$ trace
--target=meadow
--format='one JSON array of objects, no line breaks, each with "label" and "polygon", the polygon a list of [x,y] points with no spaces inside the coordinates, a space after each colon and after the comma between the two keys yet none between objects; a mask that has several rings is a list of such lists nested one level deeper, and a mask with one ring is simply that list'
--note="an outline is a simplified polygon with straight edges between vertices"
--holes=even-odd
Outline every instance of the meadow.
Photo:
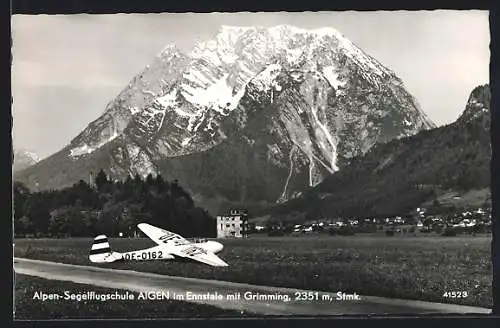
[{"label": "meadow", "polygon": [[[213,306],[169,300],[164,300],[156,302],[146,302],[138,300],[84,300],[79,301],[73,300],[43,300],[33,299],[36,292],[62,294],[62,290],[74,295],[93,291],[97,294],[114,294],[117,290],[67,282],[57,281],[22,275],[16,275],[16,283],[14,292],[15,302],[15,319],[43,320],[48,319],[102,319],[149,318],[224,317],[240,317],[245,315],[238,311],[224,310]],[[117,291],[122,295],[125,291]]]},{"label": "meadow", "polygon": [[[492,302],[492,289],[491,236],[465,236],[449,237],[431,236],[409,237],[374,235],[337,236],[263,237],[252,236],[246,239],[228,239],[222,241],[226,248],[218,255],[231,266],[216,268],[199,264],[175,262],[131,262],[104,264],[97,266],[120,269],[126,269],[171,275],[222,280],[255,284],[335,292],[339,290],[366,295],[461,304],[491,308]],[[15,256],[81,265],[96,265],[89,262],[88,256],[92,238],[73,238],[69,239],[15,239]],[[127,251],[155,245],[148,239],[124,239],[110,239],[111,248],[116,251]],[[467,292],[468,296],[462,300],[442,297],[446,291]]]}]

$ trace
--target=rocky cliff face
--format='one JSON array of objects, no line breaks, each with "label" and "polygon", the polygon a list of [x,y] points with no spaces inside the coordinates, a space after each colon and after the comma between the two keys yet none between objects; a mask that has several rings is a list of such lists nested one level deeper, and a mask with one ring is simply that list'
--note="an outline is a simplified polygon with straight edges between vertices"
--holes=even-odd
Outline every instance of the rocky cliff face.
[{"label": "rocky cliff face", "polygon": [[462,115],[454,122],[448,125],[420,132],[418,134],[374,146],[365,154],[353,159],[351,164],[338,172],[325,178],[320,184],[305,191],[302,195],[283,204],[276,205],[273,209],[262,211],[261,215],[301,221],[339,217],[385,217],[410,214],[418,207],[428,207],[437,202],[449,207],[449,212],[456,208],[486,206],[491,205],[490,190],[491,177],[490,172],[491,155],[490,104],[491,94],[488,84],[474,88],[470,95]]},{"label": "rocky cliff face", "polygon": [[464,111],[457,121],[457,123],[461,124],[465,124],[468,122],[478,122],[482,123],[485,128],[489,130],[491,122],[490,107],[491,93],[489,85],[482,85],[476,87],[471,93],[469,97]]},{"label": "rocky cliff face", "polygon": [[349,163],[350,159],[366,152],[376,143],[411,135],[434,126],[394,73],[358,48],[334,29],[303,30],[291,26],[282,25],[271,28],[223,26],[213,39],[197,44],[191,53],[183,54],[173,46],[166,47],[107,107],[103,115],[93,122],[64,149],[31,169],[20,173],[18,179],[29,184],[36,182],[45,187],[57,188],[87,177],[88,171],[103,168],[113,177],[120,179],[138,173],[142,175],[162,173],[166,178],[177,178],[181,184],[195,193],[239,201],[284,201],[309,186],[313,186]]}]

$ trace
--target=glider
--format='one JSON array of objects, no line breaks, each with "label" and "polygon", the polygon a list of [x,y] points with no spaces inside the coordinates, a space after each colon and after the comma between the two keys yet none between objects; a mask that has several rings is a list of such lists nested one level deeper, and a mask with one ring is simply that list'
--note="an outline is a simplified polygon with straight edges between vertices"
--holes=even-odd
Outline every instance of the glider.
[{"label": "glider", "polygon": [[125,261],[178,260],[189,260],[206,264],[212,266],[227,266],[229,265],[216,255],[223,249],[223,245],[217,241],[192,242],[179,235],[146,223],[140,223],[137,227],[158,245],[150,248],[122,253],[111,250],[108,239],[105,235],[100,235],[95,237],[89,255],[89,260],[94,263],[109,263],[119,261]]}]

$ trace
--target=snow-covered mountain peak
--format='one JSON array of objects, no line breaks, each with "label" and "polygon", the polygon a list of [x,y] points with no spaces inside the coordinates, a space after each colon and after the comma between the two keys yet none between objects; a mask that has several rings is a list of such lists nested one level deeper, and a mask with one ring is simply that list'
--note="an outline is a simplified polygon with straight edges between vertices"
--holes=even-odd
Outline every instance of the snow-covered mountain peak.
[{"label": "snow-covered mountain peak", "polygon": [[[413,134],[433,126],[395,74],[360,49],[333,28],[304,29],[289,25],[240,27],[225,25],[212,38],[197,43],[190,53],[183,53],[174,45],[167,45],[106,107],[105,113],[90,124],[61,152],[35,166],[37,182],[52,187],[56,184],[69,183],[88,175],[87,169],[106,168],[111,176],[119,179],[136,174],[160,173],[171,179],[177,179],[194,192],[221,195],[229,199],[284,200],[308,186],[314,186],[327,176],[349,164],[351,159],[368,151],[375,143]],[[57,180],[51,179],[59,173],[52,170],[61,161],[71,172]],[[27,179],[35,179],[26,172]]]},{"label": "snow-covered mountain peak", "polygon": [[250,31],[257,32],[263,32],[278,36],[288,35],[307,34],[313,34],[319,36],[334,36],[338,38],[344,38],[343,34],[337,30],[331,27],[323,27],[319,28],[311,29],[300,28],[292,25],[286,24],[280,24],[273,26],[269,27],[259,26],[240,26],[222,25],[218,31],[218,35],[227,35],[236,38],[241,36],[246,33]]},{"label": "snow-covered mountain peak", "polygon": [[362,69],[380,76],[395,76],[393,72],[382,65],[373,58],[366,54],[340,32],[332,27],[324,27],[312,29],[301,28],[285,24],[270,27],[256,26],[248,27],[223,25],[213,38],[204,42],[198,42],[190,54],[190,58],[207,60],[215,65],[236,65],[238,61],[247,61],[251,59],[278,57],[285,54],[285,59],[290,65],[294,65],[301,61],[310,62],[315,57],[324,57],[324,60],[328,60],[336,53],[341,53],[356,63]]},{"label": "snow-covered mountain peak", "polygon": [[282,35],[294,35],[299,34],[314,35],[322,37],[323,36],[333,36],[337,38],[344,38],[342,34],[337,30],[331,27],[323,27],[319,28],[311,29],[300,28],[292,25],[285,24],[281,24],[268,28],[268,31],[273,34],[275,33],[279,33]]},{"label": "snow-covered mountain peak", "polygon": [[39,156],[36,153],[22,149],[14,149],[14,154],[13,171],[19,171],[35,164],[39,162],[40,160]]},{"label": "snow-covered mountain peak", "polygon": [[276,79],[283,67],[279,64],[271,64],[253,79],[252,81],[259,91],[268,91],[273,86],[277,91],[281,91],[281,86],[277,83]]},{"label": "snow-covered mountain peak", "polygon": [[158,53],[156,57],[159,58],[166,57],[164,56],[174,55],[181,52],[179,48],[174,44],[168,44]]},{"label": "snow-covered mountain peak", "polygon": [[[319,78],[325,78],[338,97],[345,94],[345,90],[354,80],[359,78],[379,88],[395,77],[393,73],[353,44],[334,28],[328,27],[308,29],[283,24],[270,27],[256,26],[247,27],[223,25],[211,39],[198,42],[190,53],[184,54],[173,44],[167,45],[145,69],[133,79],[120,95],[107,106],[105,114],[93,123],[79,136],[72,141],[70,154],[76,157],[89,154],[123,134],[124,130],[133,122],[134,139],[152,138],[154,134],[179,128],[178,149],[172,146],[172,142],[159,142],[162,154],[177,155],[200,150],[195,147],[190,150],[183,146],[195,144],[197,139],[202,143],[201,148],[210,147],[217,143],[217,123],[236,109],[245,93],[251,80],[256,92],[264,92],[273,99],[274,91],[280,92],[283,86],[276,80],[282,71],[286,74],[296,71],[298,75],[289,75],[298,82],[303,73],[316,72]],[[196,136],[199,130],[209,133],[209,137]]]},{"label": "snow-covered mountain peak", "polygon": [[40,161],[40,160],[39,156],[35,153],[30,151],[24,150],[23,150],[19,152],[21,152],[28,158],[32,160],[35,163]]},{"label": "snow-covered mountain peak", "polygon": [[250,31],[254,31],[258,29],[258,27],[248,27],[236,26],[222,25],[218,31],[217,35],[217,39],[222,40],[226,40],[232,42],[236,42],[241,36]]}]

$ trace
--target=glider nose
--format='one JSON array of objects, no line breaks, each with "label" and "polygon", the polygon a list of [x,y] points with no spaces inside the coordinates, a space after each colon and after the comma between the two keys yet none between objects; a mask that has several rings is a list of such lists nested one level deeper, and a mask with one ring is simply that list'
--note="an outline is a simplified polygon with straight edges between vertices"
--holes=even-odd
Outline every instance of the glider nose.
[{"label": "glider nose", "polygon": [[215,252],[219,252],[222,251],[223,247],[223,245],[222,244],[218,242],[214,242],[214,244]]},{"label": "glider nose", "polygon": [[214,241],[208,241],[202,246],[206,249],[214,253],[218,253],[223,250],[223,246],[221,243]]}]

